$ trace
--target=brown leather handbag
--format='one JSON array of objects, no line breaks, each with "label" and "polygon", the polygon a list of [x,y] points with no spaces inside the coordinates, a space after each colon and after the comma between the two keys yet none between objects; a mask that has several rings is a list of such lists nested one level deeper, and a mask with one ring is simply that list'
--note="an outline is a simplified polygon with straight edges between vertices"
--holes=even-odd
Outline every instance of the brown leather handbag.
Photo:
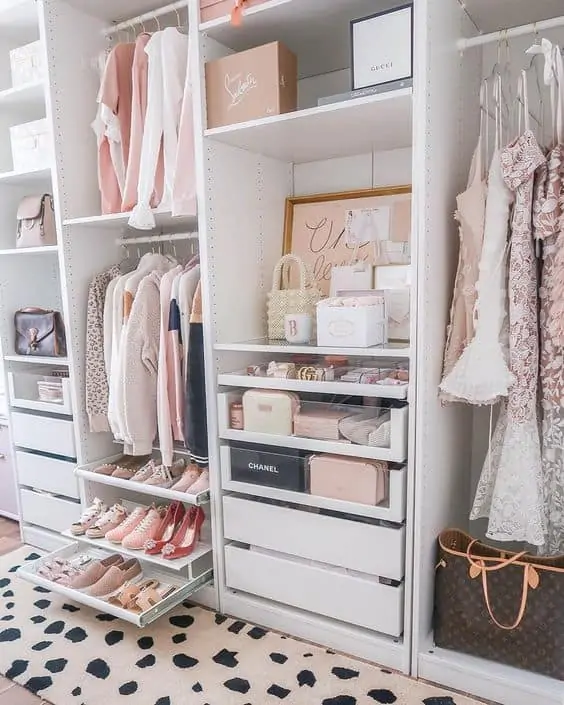
[{"label": "brown leather handbag", "polygon": [[439,562],[437,566],[435,588],[435,644],[440,647],[470,654],[564,680],[564,556],[540,557],[500,550],[475,540],[464,532],[456,530],[446,530],[439,536]]},{"label": "brown leather handbag", "polygon": [[16,312],[14,317],[15,327],[15,348],[16,354],[21,355],[55,357],[66,357],[66,344],[64,323],[61,314],[56,311],[46,310],[39,308],[26,308]]}]

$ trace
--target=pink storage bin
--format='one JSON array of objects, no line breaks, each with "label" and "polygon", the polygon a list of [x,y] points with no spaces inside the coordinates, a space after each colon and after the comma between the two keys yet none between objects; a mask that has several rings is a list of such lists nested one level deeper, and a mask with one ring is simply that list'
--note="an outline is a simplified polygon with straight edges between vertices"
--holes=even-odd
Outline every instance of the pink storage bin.
[{"label": "pink storage bin", "polygon": [[368,505],[375,506],[385,501],[389,494],[389,474],[387,462],[328,455],[314,455],[309,459],[310,483],[310,493],[317,496]]}]

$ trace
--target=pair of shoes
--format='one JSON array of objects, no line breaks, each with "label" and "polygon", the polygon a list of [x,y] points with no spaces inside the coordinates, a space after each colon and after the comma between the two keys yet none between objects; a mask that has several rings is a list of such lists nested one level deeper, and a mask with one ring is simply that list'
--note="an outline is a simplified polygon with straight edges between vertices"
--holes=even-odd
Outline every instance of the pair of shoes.
[{"label": "pair of shoes", "polygon": [[108,598],[109,603],[129,610],[137,613],[141,613],[146,611],[157,604],[176,590],[176,587],[164,584],[155,579],[151,579],[138,583],[127,583],[119,590]]},{"label": "pair of shoes", "polygon": [[177,461],[169,468],[163,465],[156,467],[153,473],[150,477],[143,481],[143,484],[150,486],[165,488],[171,488],[172,486],[185,470],[186,464],[184,458]]},{"label": "pair of shoes", "polygon": [[136,463],[141,459],[135,456],[125,455],[117,460],[110,463],[105,463],[95,469],[94,472],[98,474],[108,475],[112,475],[118,467],[125,467]]},{"label": "pair of shoes", "polygon": [[157,507],[153,506],[149,508],[141,507],[136,507],[129,515],[126,520],[105,535],[105,538],[112,543],[120,544],[125,548],[132,550],[139,550],[143,549],[145,543],[156,535],[161,524],[164,512],[164,507]]},{"label": "pair of shoes", "polygon": [[145,552],[150,555],[156,555],[160,553],[165,545],[172,540],[183,520],[185,513],[184,506],[179,502],[172,502],[169,506],[154,535],[147,538],[143,545]]},{"label": "pair of shoes", "polygon": [[119,526],[121,523],[127,519],[128,513],[125,507],[121,503],[116,503],[109,509],[98,517],[98,519],[85,531],[87,538],[104,538],[108,532]]},{"label": "pair of shoes", "polygon": [[143,467],[150,461],[150,455],[134,457],[131,461],[123,462],[118,462],[115,470],[111,473],[112,477],[129,480]]},{"label": "pair of shoes", "polygon": [[191,507],[186,513],[182,521],[170,542],[165,544],[161,551],[163,558],[170,560],[186,557],[192,553],[200,537],[201,529],[205,519],[205,515],[201,507]]},{"label": "pair of shoes", "polygon": [[102,597],[113,592],[122,586],[126,581],[130,581],[141,574],[141,566],[135,558],[125,561],[123,557],[118,554],[113,554],[104,559],[92,563],[79,575],[69,580],[68,587],[87,592],[90,596]]},{"label": "pair of shoes", "polygon": [[73,523],[70,528],[71,533],[76,536],[84,535],[88,529],[94,526],[101,516],[107,512],[108,508],[106,504],[102,502],[99,498],[95,498],[92,505],[83,512],[78,522]]},{"label": "pair of shoes", "polygon": [[182,492],[195,495],[200,493],[209,489],[209,472],[206,468],[202,471],[197,465],[191,465],[184,473],[179,481],[170,488],[175,491]]}]

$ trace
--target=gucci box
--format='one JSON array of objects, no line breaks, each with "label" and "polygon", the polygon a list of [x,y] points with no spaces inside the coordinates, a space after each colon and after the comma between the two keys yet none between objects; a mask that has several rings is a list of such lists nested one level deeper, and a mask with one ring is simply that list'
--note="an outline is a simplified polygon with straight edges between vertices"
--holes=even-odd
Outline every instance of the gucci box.
[{"label": "gucci box", "polygon": [[308,490],[306,463],[307,452],[294,449],[284,449],[284,454],[273,452],[272,446],[265,446],[240,443],[230,445],[231,465],[231,480],[302,492]]},{"label": "gucci box", "polygon": [[295,55],[280,42],[273,42],[249,50],[237,53],[206,63],[205,68],[207,114],[207,127],[212,128],[277,115],[295,110],[297,106],[297,60]]},{"label": "gucci box", "polygon": [[370,87],[404,81],[413,77],[413,5],[409,4],[352,21],[351,28],[352,62],[353,90],[364,89]]}]

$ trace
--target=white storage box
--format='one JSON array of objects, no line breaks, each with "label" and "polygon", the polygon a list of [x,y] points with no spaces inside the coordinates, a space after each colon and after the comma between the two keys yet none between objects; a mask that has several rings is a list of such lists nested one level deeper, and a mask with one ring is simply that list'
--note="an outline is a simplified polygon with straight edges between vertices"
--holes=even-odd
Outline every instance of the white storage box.
[{"label": "white storage box", "polygon": [[385,344],[387,340],[386,312],[384,300],[379,304],[354,307],[350,306],[337,306],[331,305],[330,301],[324,301],[317,305],[317,345],[323,347],[357,347],[364,348]]},{"label": "white storage box", "polygon": [[45,75],[45,70],[42,49],[40,39],[29,44],[17,48],[10,51],[10,61],[12,80],[12,85],[14,88],[32,82],[38,82],[44,79]]},{"label": "white storage box", "polygon": [[51,141],[47,121],[46,118],[11,127],[10,131],[14,171],[21,172],[36,170],[50,166],[51,160]]},{"label": "white storage box", "polygon": [[413,72],[412,46],[413,42],[413,5],[409,4],[356,20],[351,21],[353,90],[405,81],[412,78]]}]

